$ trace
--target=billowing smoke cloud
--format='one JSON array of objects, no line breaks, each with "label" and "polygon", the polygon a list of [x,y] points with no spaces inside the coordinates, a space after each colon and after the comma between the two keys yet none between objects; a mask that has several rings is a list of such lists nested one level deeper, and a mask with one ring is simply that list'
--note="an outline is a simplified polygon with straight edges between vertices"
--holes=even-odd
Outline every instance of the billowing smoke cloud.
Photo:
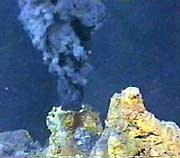
[{"label": "billowing smoke cloud", "polygon": [[60,105],[65,106],[80,106],[82,102],[84,93],[84,87],[87,82],[87,75],[91,67],[88,63],[88,58],[90,54],[87,43],[90,39],[92,33],[99,28],[104,20],[105,12],[105,8],[100,0],[19,0],[19,5],[21,10],[19,18],[30,37],[34,46],[43,53],[43,60],[47,63],[49,67],[49,71],[57,75],[58,81],[57,87],[60,101]]}]

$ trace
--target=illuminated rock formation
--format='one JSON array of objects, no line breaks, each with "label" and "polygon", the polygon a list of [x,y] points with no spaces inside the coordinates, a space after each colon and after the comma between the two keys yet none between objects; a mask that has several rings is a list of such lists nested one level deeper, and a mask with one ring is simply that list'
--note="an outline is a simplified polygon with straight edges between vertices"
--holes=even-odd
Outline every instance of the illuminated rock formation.
[{"label": "illuminated rock formation", "polygon": [[110,158],[115,158],[133,156],[156,157],[172,156],[176,156],[180,154],[180,130],[176,124],[172,122],[159,121],[152,113],[148,112],[144,106],[141,93],[138,88],[134,87],[128,87],[119,94],[115,94],[111,99],[110,105],[106,122],[106,127],[104,131],[100,140],[105,140],[106,146],[105,150],[100,150],[102,147],[101,141],[97,141],[96,145],[92,152],[92,156],[94,155],[103,158],[105,154]]},{"label": "illuminated rock formation", "polygon": [[65,155],[77,157],[104,158],[116,158],[134,156],[153,157],[176,156],[180,154],[180,129],[175,123],[171,122],[160,121],[151,113],[147,111],[143,103],[142,95],[137,87],[128,87],[119,94],[115,94],[111,99],[110,105],[104,130],[102,128],[98,115],[87,107],[83,107],[79,112],[64,111],[60,108],[54,108],[49,114],[47,118],[47,125],[51,132],[51,135],[49,141],[49,146],[47,150],[47,155],[52,157],[63,156]]},{"label": "illuminated rock formation", "polygon": [[81,110],[79,112],[69,111],[65,111],[60,107],[54,107],[47,117],[47,125],[50,131],[51,131],[51,135],[49,139],[49,145],[45,152],[45,155],[51,157],[59,158],[61,156],[78,156],[87,156],[95,142],[99,137],[102,132],[103,129],[98,115],[92,111],[89,107],[83,106]]},{"label": "illuminated rock formation", "polygon": [[[67,156],[70,158],[112,158],[143,157],[148,158],[152,157],[169,158],[176,158],[180,157],[180,128],[173,122],[167,122],[158,120],[153,114],[147,111],[143,103],[142,95],[137,87],[128,87],[120,93],[116,93],[111,99],[110,105],[106,121],[105,122],[105,128],[103,129],[99,116],[96,112],[93,112],[91,108],[83,105],[81,111],[66,111],[59,107],[54,107],[49,113],[46,120],[47,126],[51,133],[48,146],[45,148],[38,147],[32,143],[32,139],[27,132],[22,131],[23,135],[21,135],[17,132],[7,133],[2,133],[0,141],[0,155],[6,153],[7,156],[14,156],[18,155],[23,156],[27,155],[33,158],[37,156],[40,158],[48,157],[49,158],[66,158]],[[22,144],[11,144],[11,138],[15,139],[23,137]],[[17,151],[11,154],[7,152]],[[33,148],[31,151],[31,144]],[[7,141],[9,146],[7,147]]]}]

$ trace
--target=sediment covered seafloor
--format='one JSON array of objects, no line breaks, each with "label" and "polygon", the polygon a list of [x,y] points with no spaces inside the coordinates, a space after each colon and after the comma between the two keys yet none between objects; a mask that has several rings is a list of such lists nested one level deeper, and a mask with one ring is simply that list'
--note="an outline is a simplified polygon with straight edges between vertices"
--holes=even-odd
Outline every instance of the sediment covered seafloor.
[{"label": "sediment covered seafloor", "polygon": [[103,127],[98,114],[91,109],[88,105],[83,105],[81,111],[66,111],[59,107],[54,107],[49,113],[46,120],[47,126],[51,133],[47,146],[41,147],[38,142],[34,142],[28,132],[24,130],[0,133],[0,156],[20,156],[23,158],[26,156],[32,157],[32,158],[36,157],[63,158],[67,157],[76,158],[109,158],[132,157],[165,157],[172,158],[180,156],[180,128],[173,122],[167,122],[158,120],[153,114],[147,111],[143,101],[142,96],[138,88],[134,87],[129,87],[114,95],[111,99],[109,109],[105,123],[105,127]]}]

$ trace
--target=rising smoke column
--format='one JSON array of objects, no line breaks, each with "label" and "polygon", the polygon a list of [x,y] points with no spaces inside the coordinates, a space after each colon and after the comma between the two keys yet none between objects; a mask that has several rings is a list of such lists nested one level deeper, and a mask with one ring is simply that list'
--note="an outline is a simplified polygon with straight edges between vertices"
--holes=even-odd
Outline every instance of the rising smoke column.
[{"label": "rising smoke column", "polygon": [[104,20],[105,12],[105,8],[100,0],[18,0],[21,13],[20,11],[19,19],[28,33],[31,39],[34,46],[43,53],[43,59],[48,65],[50,72],[54,73],[57,77],[58,82],[57,85],[58,93],[59,95],[60,105],[68,107],[73,106],[77,106],[79,107],[82,103],[84,92],[84,87],[87,82],[87,75],[91,67],[88,63],[88,58],[90,54],[87,43],[90,39],[92,33],[98,29],[102,24]]}]

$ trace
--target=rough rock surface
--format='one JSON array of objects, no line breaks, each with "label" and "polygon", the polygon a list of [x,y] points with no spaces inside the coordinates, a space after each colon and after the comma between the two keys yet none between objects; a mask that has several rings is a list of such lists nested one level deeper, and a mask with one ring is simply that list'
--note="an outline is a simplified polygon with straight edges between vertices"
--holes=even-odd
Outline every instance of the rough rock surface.
[{"label": "rough rock surface", "polygon": [[147,111],[143,103],[142,95],[137,87],[128,87],[120,93],[116,93],[111,99],[110,105],[104,129],[103,128],[101,122],[97,113],[92,111],[92,109],[88,106],[82,106],[81,111],[68,111],[64,110],[60,107],[54,107],[49,113],[46,120],[48,128],[51,133],[48,146],[42,150],[37,144],[33,142],[27,131],[22,130],[13,132],[8,132],[0,133],[0,155],[24,156],[28,155],[32,158],[36,157],[43,158],[47,157],[50,158],[100,158],[143,157],[148,158],[152,157],[169,158],[176,158],[180,157],[180,128],[173,122],[167,122],[158,120],[153,114]]},{"label": "rough rock surface", "polygon": [[[154,157],[162,157],[160,158],[166,157],[170,158],[171,157],[177,157],[180,153],[180,130],[178,126],[173,122],[167,122],[158,120],[153,114],[147,111],[143,103],[142,96],[138,88],[134,87],[128,87],[119,94],[115,94],[111,99],[110,105],[106,122],[106,126],[103,133],[101,137],[97,142],[93,150],[92,149],[91,157],[96,156],[100,158],[107,157],[112,158],[127,157],[131,156]],[[104,143],[102,144],[101,140],[104,140]]]},{"label": "rough rock surface", "polygon": [[[102,127],[96,114],[90,110],[85,110],[83,107],[80,113],[69,111],[64,111],[60,108],[54,108],[49,114],[47,118],[47,124],[52,133],[50,138],[48,150],[47,154],[53,157],[62,157],[65,155],[76,157],[105,158],[115,158],[135,156],[146,157],[177,157],[180,153],[180,129],[175,123],[171,122],[167,122],[158,120],[153,114],[147,111],[143,103],[142,96],[138,88],[134,87],[128,87],[119,94],[115,94],[111,99],[111,101],[104,130],[102,132]],[[100,138],[98,140],[97,137],[92,137],[88,134],[85,133],[92,132]],[[80,142],[76,141],[75,137],[79,137]],[[82,111],[86,111],[82,115]],[[88,136],[88,140],[86,139]]]},{"label": "rough rock surface", "polygon": [[12,131],[4,132],[0,133],[0,157],[5,156],[16,156],[18,157],[28,155],[31,153],[32,154],[41,148],[38,142],[34,142],[29,134],[26,130],[15,130],[17,131]]},{"label": "rough rock surface", "polygon": [[98,139],[103,129],[101,122],[97,113],[93,112],[90,107],[84,106],[83,106],[81,110],[79,112],[71,111],[65,111],[60,107],[54,107],[47,117],[47,125],[50,131],[51,131],[51,135],[49,139],[49,145],[47,149],[45,151],[45,155],[50,157],[71,156],[88,156],[93,146]]}]

